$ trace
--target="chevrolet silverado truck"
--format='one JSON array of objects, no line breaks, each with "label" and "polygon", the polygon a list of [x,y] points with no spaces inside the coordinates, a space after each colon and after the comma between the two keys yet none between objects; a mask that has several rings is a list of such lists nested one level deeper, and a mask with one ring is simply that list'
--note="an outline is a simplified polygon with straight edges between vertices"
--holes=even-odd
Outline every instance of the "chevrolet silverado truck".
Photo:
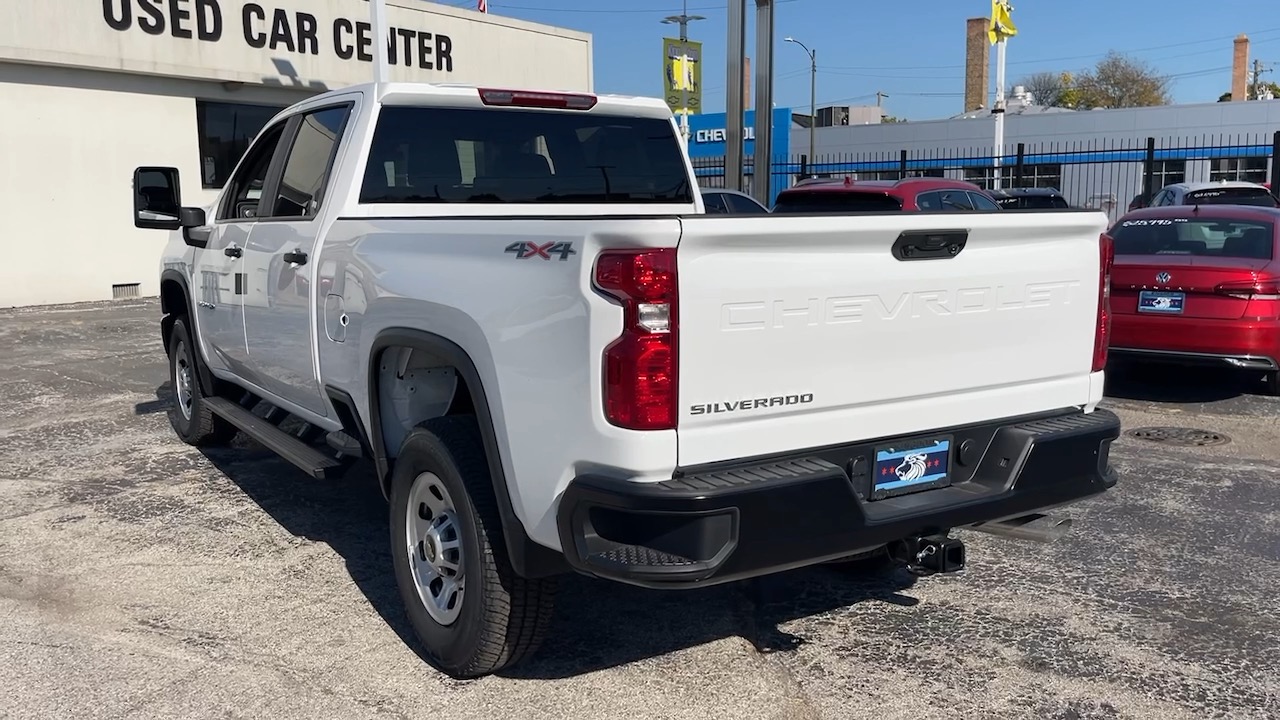
[{"label": "chevrolet silverado truck", "polygon": [[516,664],[535,649],[548,629],[557,579],[570,571],[651,588],[695,588],[818,564],[879,559],[921,575],[960,570],[967,561],[957,529],[1052,540],[1071,522],[1046,511],[1103,493],[1117,481],[1107,456],[1120,424],[1100,403],[1107,351],[1112,244],[1100,212],[796,213],[784,217],[707,214],[672,112],[659,99],[391,82],[330,91],[285,109],[256,136],[210,207],[182,206],[178,169],[142,166],[134,174],[134,225],[170,231],[160,266],[161,332],[171,372],[173,429],[186,444],[212,447],[242,432],[317,480],[340,476],[356,463],[372,470],[388,501],[393,568],[408,619],[434,666],[456,677],[476,677]]}]

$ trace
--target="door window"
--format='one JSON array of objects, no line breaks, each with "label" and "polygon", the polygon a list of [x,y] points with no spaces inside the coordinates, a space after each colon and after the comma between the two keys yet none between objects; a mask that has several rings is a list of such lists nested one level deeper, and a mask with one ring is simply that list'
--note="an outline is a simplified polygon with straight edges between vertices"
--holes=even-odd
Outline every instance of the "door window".
[{"label": "door window", "polygon": [[308,113],[302,116],[285,165],[271,210],[271,218],[312,218],[318,212],[334,159],[350,109],[345,105]]},{"label": "door window", "polygon": [[265,131],[247,153],[232,178],[218,214],[218,220],[253,220],[257,218],[259,205],[269,168],[283,132],[284,122],[280,122]]},{"label": "door window", "polygon": [[733,214],[767,214],[769,210],[754,200],[742,196],[731,194],[725,194],[725,200],[728,205],[729,212]]},{"label": "door window", "polygon": [[729,211],[723,194],[719,193],[704,193],[702,196],[706,212],[710,214],[727,214]]},{"label": "door window", "polygon": [[983,211],[996,211],[1002,208],[983,194],[971,192],[967,194],[973,207],[978,210]]}]

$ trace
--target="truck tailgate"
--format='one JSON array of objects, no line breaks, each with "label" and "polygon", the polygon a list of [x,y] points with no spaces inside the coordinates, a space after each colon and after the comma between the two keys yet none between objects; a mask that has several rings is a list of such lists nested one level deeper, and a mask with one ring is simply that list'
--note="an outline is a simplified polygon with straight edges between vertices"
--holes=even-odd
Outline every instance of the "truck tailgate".
[{"label": "truck tailgate", "polygon": [[[844,216],[684,217],[678,253],[679,310],[679,464],[689,466],[907,434],[1096,403],[1101,397],[1101,379],[1091,372],[1098,300],[1099,236],[1106,228],[1106,217],[1098,212],[1008,213],[848,215]],[[955,256],[908,260],[892,250],[903,232],[930,231],[914,239],[917,258],[942,231],[962,232],[964,247]]]}]

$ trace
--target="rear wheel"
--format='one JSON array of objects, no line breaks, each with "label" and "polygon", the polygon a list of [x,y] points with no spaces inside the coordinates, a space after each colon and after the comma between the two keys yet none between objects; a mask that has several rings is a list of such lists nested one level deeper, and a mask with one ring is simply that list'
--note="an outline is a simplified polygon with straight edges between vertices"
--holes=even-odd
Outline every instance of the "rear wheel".
[{"label": "rear wheel", "polygon": [[538,649],[552,618],[556,579],[530,580],[517,576],[507,558],[494,490],[475,418],[470,416],[450,416],[433,419],[410,432],[401,447],[392,476],[390,518],[393,562],[396,578],[409,620],[433,664],[456,678],[480,677],[514,665]]},{"label": "rear wheel", "polygon": [[207,446],[225,444],[235,435],[236,429],[209,410],[204,402],[206,397],[199,383],[193,339],[187,325],[187,317],[179,317],[175,320],[170,336],[169,358],[170,370],[170,381],[173,393],[173,404],[168,413],[172,427],[183,441],[194,446]]}]

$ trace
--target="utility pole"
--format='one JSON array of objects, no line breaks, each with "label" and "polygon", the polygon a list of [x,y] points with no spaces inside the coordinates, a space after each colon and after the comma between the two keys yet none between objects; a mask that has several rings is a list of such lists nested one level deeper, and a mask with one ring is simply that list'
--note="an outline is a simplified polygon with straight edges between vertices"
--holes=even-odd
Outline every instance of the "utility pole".
[{"label": "utility pole", "polygon": [[788,36],[783,41],[799,45],[808,55],[811,61],[810,76],[811,80],[810,105],[809,147],[808,162],[811,168],[816,161],[815,156],[815,136],[817,120],[816,115],[816,49],[812,50],[798,40]]},{"label": "utility pole", "polygon": [[888,97],[888,95],[880,91],[876,91],[877,105],[878,108],[882,107],[882,99]]},{"label": "utility pole", "polygon": [[[677,16],[668,16],[661,21],[665,24],[678,24],[680,29],[679,37],[680,47],[681,73],[687,73],[689,60],[687,42],[687,26],[690,21],[706,20],[704,16],[687,14],[687,0],[682,2],[682,13]],[[687,146],[690,136],[688,117],[688,87],[685,76],[679,79],[681,90],[681,130],[684,140]]]},{"label": "utility pole", "polygon": [[1252,100],[1259,100],[1262,96],[1262,88],[1261,77],[1262,73],[1272,71],[1268,68],[1264,69],[1260,60],[1254,58],[1253,65],[1253,70],[1247,99]]}]

